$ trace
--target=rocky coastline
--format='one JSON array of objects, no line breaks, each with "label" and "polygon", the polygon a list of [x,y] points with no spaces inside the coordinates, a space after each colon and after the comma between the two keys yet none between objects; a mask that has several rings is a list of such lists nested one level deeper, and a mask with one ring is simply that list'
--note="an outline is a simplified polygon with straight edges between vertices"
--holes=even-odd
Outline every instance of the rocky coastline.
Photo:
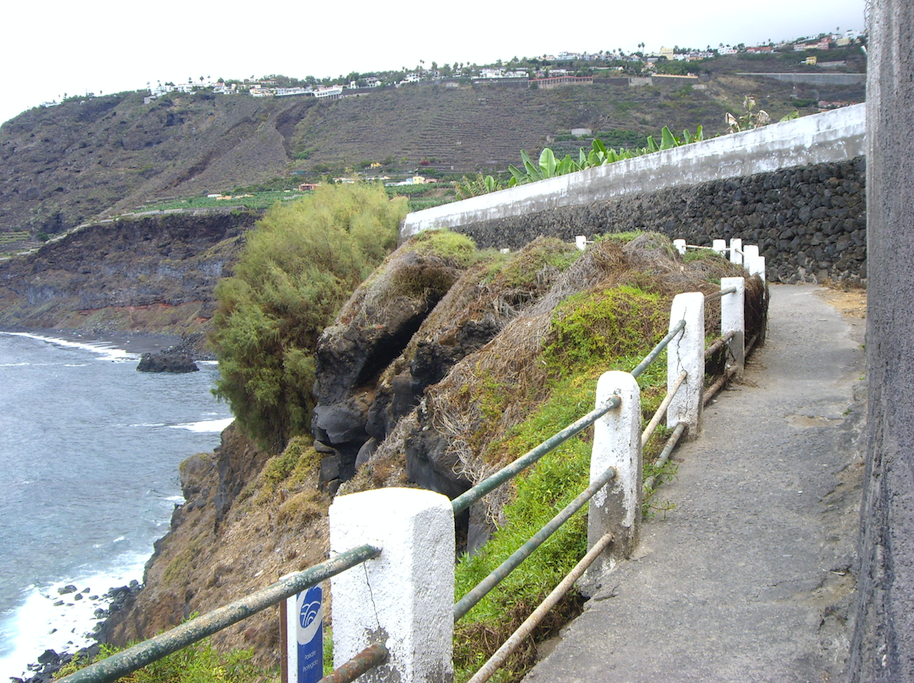
[{"label": "rocky coastline", "polygon": [[[80,589],[72,584],[59,588],[60,599],[54,603],[56,607],[84,600],[98,603],[94,616],[99,620],[88,635],[95,641],[74,651],[46,649],[26,668],[32,675],[25,677],[9,677],[10,683],[51,683],[60,669],[75,659],[95,658],[103,645],[109,644],[112,627],[125,608],[129,608],[143,587],[136,579],[125,585],[110,587],[104,594],[96,594],[89,588]],[[51,329],[15,326],[0,328],[0,333],[24,334],[106,348],[113,348],[146,358],[161,359],[170,367],[190,363],[198,370],[194,361],[215,360],[215,356],[204,348],[205,339],[202,334],[180,336],[145,332],[126,332],[98,333],[75,329]],[[183,372],[171,369],[165,372]],[[155,558],[155,550],[149,561]]]},{"label": "rocky coastline", "polygon": [[107,643],[108,620],[128,604],[143,587],[138,581],[134,580],[127,585],[111,588],[101,596],[90,594],[91,590],[87,588],[80,591],[76,586],[71,584],[58,589],[61,599],[55,605],[63,605],[67,599],[96,601],[101,605],[107,601],[107,607],[99,606],[95,611],[95,615],[100,620],[93,629],[92,636],[95,642],[71,652],[65,650],[60,653],[50,648],[38,655],[35,662],[26,667],[32,674],[29,678],[10,677],[10,683],[50,683],[61,668],[75,659],[93,658],[99,653],[101,646]]}]

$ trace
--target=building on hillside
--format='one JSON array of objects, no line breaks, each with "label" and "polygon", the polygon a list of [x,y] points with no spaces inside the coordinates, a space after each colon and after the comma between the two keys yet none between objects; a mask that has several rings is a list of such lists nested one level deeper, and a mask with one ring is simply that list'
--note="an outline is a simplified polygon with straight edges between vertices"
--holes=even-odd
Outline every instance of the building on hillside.
[{"label": "building on hillside", "polygon": [[768,45],[766,46],[754,46],[746,48],[746,52],[750,54],[766,54],[771,53],[775,50],[772,46]]},{"label": "building on hillside", "polygon": [[697,74],[655,74],[650,78],[655,79],[661,79],[660,82],[690,84],[693,82],[697,82],[699,78]]},{"label": "building on hillside", "polygon": [[435,180],[426,178],[420,175],[416,175],[399,182],[385,183],[386,186],[402,186],[419,185],[436,182]]},{"label": "building on hillside", "polygon": [[332,100],[341,99],[343,91],[343,86],[328,86],[313,90],[309,93],[316,98],[321,99],[327,99]]},{"label": "building on hillside", "polygon": [[276,97],[294,96],[298,96],[311,94],[311,88],[293,87],[291,88],[277,88],[274,90]]},{"label": "building on hillside", "polygon": [[530,79],[531,85],[535,84],[539,89],[549,89],[566,86],[574,86],[593,85],[593,76],[584,77],[564,76],[549,76],[549,77]]},{"label": "building on hillside", "polygon": [[660,50],[659,55],[666,58],[670,60],[674,60],[674,48],[666,47],[661,47]]},{"label": "building on hillside", "polygon": [[734,47],[728,46],[723,47],[719,47],[717,51],[719,55],[730,55],[738,53],[738,49]]}]

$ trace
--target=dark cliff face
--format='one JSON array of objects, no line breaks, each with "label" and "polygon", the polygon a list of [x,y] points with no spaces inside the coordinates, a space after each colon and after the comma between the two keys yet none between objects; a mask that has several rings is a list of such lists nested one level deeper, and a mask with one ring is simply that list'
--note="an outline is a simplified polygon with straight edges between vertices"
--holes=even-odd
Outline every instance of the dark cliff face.
[{"label": "dark cliff face", "polygon": [[258,216],[253,213],[169,214],[120,219],[85,227],[45,246],[34,254],[0,263],[0,324],[10,326],[73,328],[87,328],[96,331],[124,330],[154,332],[181,332],[194,330],[211,317],[215,306],[214,287],[234,260],[242,242],[242,232],[252,227]]},{"label": "dark cliff face", "polygon": [[164,97],[144,105],[143,93],[124,93],[81,100],[72,99],[56,107],[33,109],[3,124],[0,134],[0,230],[24,230],[57,234],[114,211],[131,210],[154,197],[204,194],[262,182],[283,174],[289,161],[282,136],[276,133],[274,113],[282,108],[247,97],[216,97],[210,93]]}]

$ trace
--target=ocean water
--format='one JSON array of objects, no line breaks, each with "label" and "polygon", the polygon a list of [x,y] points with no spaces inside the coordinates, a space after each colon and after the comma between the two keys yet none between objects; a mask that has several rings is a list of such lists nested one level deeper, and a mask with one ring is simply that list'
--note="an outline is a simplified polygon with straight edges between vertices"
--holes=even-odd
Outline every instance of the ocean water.
[{"label": "ocean water", "polygon": [[[228,408],[209,393],[218,372],[214,363],[201,364],[201,372],[177,375],[136,372],[137,356],[100,344],[86,344],[22,334],[0,333],[0,678],[25,675],[26,666],[47,648],[72,652],[91,641],[85,636],[97,622],[94,610],[108,606],[101,596],[110,588],[142,579],[143,566],[151,555],[153,542],[167,531],[174,506],[182,501],[177,464],[196,452],[212,451],[219,443],[219,433],[232,420]],[[57,590],[69,584],[75,585],[82,599]]]}]

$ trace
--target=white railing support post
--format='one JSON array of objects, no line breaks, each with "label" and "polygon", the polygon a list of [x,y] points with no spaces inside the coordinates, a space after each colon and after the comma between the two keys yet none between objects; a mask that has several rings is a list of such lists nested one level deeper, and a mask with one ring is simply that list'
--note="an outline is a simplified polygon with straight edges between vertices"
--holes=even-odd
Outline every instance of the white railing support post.
[{"label": "white railing support post", "polygon": [[744,371],[745,359],[745,327],[744,312],[745,290],[745,279],[741,277],[721,278],[721,290],[735,288],[737,292],[724,295],[721,299],[721,332],[722,336],[732,331],[734,335],[727,343],[731,355],[733,359],[733,365],[736,369],[736,376],[741,377]]},{"label": "white railing support post", "polygon": [[455,538],[452,505],[447,497],[430,491],[416,489],[386,488],[337,497],[329,510],[331,554],[367,543],[383,548],[379,556],[332,578],[334,666],[338,667],[370,645],[384,643],[389,651],[389,661],[358,680],[377,682],[398,681],[409,682],[449,680],[453,677],[452,658]]},{"label": "white railing support post", "polygon": [[588,521],[588,548],[592,547],[606,533],[613,533],[613,541],[603,558],[597,560],[588,571],[588,577],[598,577],[618,560],[627,558],[637,543],[640,530],[642,495],[641,403],[639,386],[631,373],[613,371],[602,374],[597,385],[596,406],[602,406],[616,394],[621,400],[620,406],[610,411],[595,423],[589,481],[594,481],[610,467],[616,468],[616,476],[594,495],[589,504]]},{"label": "white railing support post", "polygon": [[752,274],[758,274],[762,282],[762,283],[766,283],[766,257],[760,256],[755,260],[754,271]]},{"label": "white railing support post", "polygon": [[668,369],[667,376],[668,391],[677,380],[682,371],[687,371],[687,378],[671,401],[667,409],[667,425],[674,429],[681,421],[688,425],[687,438],[696,438],[701,428],[702,398],[704,378],[704,343],[705,339],[704,316],[704,295],[699,292],[678,294],[673,300],[670,317],[670,330],[683,318],[686,322],[684,330],[671,340],[667,348]]},{"label": "white railing support post", "polygon": [[730,261],[738,265],[743,265],[743,259],[742,242],[741,238],[731,238],[730,243]]},{"label": "white railing support post", "polygon": [[759,248],[755,245],[747,245],[744,249],[744,266],[749,273],[750,277],[754,275],[759,275],[763,283],[765,282],[765,258],[759,255]]},{"label": "white railing support post", "polygon": [[673,244],[681,256],[685,256],[687,249],[687,243],[685,239],[677,239],[673,240]]},{"label": "white railing support post", "polygon": [[727,245],[726,240],[722,239],[713,239],[712,242],[712,250],[719,254],[720,254],[722,257],[727,250]]},{"label": "white railing support post", "polygon": [[[747,245],[743,248],[744,256],[744,265],[748,271],[750,270],[755,260],[759,258],[759,249],[757,245]],[[753,273],[749,272],[751,276]]]},{"label": "white railing support post", "polygon": [[586,236],[580,235],[575,237],[575,242],[578,249],[582,251],[586,250],[586,245],[587,243]]}]

